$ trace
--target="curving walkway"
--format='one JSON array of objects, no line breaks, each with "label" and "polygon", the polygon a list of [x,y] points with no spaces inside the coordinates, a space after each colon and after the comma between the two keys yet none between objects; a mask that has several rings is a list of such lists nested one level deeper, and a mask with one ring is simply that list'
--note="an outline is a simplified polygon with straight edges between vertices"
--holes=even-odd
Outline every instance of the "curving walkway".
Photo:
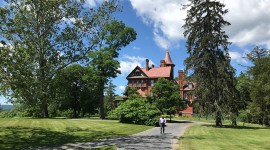
[{"label": "curving walkway", "polygon": [[105,139],[88,142],[82,143],[71,143],[63,145],[58,147],[53,148],[49,148],[47,149],[60,150],[67,150],[84,149],[98,147],[98,146],[115,145],[117,146],[118,150],[158,150],[156,149],[169,150],[176,149],[178,146],[178,140],[184,133],[186,128],[191,125],[194,124],[204,124],[206,123],[181,121],[182,122],[172,123],[166,123],[167,127],[165,128],[165,132],[164,134],[160,134],[160,128],[158,127],[153,128],[140,133],[135,134],[130,136],[123,137],[111,139]]}]

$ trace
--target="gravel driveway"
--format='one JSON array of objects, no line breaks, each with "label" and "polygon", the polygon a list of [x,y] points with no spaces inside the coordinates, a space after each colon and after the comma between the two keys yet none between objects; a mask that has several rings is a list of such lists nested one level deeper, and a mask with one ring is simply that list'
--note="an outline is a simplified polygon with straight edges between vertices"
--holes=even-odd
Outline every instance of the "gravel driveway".
[{"label": "gravel driveway", "polygon": [[63,145],[58,147],[53,148],[49,148],[47,149],[60,150],[68,150],[87,149],[96,147],[101,146],[112,145],[116,145],[118,149],[119,150],[159,150],[157,149],[164,150],[172,150],[177,148],[178,146],[178,141],[179,137],[183,135],[187,127],[193,124],[201,124],[198,122],[193,122],[181,121],[183,122],[173,123],[166,123],[167,127],[165,128],[165,132],[164,134],[160,134],[160,128],[158,127],[153,128],[140,133],[129,136],[111,139],[96,140],[96,141],[80,143],[71,143]]}]

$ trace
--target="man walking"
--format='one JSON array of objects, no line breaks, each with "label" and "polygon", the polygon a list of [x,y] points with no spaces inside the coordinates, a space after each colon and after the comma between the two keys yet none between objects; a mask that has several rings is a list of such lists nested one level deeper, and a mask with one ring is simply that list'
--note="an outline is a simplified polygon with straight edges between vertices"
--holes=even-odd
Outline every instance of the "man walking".
[{"label": "man walking", "polygon": [[161,128],[160,132],[161,134],[164,133],[165,129],[166,118],[165,120],[164,116],[161,116],[159,123],[160,123],[160,130]]}]

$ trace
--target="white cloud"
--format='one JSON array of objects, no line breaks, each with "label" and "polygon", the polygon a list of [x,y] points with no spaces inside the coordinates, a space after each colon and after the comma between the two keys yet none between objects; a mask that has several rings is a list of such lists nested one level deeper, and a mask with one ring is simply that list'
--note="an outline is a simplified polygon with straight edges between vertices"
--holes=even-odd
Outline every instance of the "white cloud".
[{"label": "white cloud", "polygon": [[173,45],[175,45],[183,36],[182,32],[183,32],[181,27],[184,23],[183,19],[184,19],[186,15],[186,11],[180,11],[181,5],[181,4],[186,3],[186,0],[165,0],[167,1],[161,0],[145,0],[141,1],[137,0],[130,0],[133,8],[135,9],[138,16],[140,16],[144,23],[152,27],[153,27],[153,31],[154,39],[158,46],[164,49],[166,49]]},{"label": "white cloud", "polygon": [[239,52],[233,51],[229,51],[229,55],[230,55],[232,61],[235,61],[239,63],[247,64],[249,62],[244,58],[243,58],[245,54],[240,54]]},{"label": "white cloud", "polygon": [[125,86],[121,85],[120,87],[119,85],[119,90],[124,91],[125,90]]},{"label": "white cloud", "polygon": [[[226,33],[230,36],[229,42],[230,41],[239,46],[254,45],[266,45],[269,49],[270,47],[270,0],[221,0],[225,3],[226,7],[229,11],[224,17],[227,21],[231,23],[231,26],[225,28]],[[180,11],[181,4],[186,4],[188,0],[130,0],[131,3],[137,14],[142,20],[146,24],[153,28],[153,32],[154,40],[158,46],[164,49],[175,45],[175,43],[179,43],[179,40],[184,39],[183,32],[184,18],[186,18],[186,11]]]},{"label": "white cloud", "polygon": [[229,9],[229,13],[225,16],[225,19],[229,21],[232,25],[228,27],[227,26],[226,31],[229,36],[231,41],[235,44],[240,45],[238,46],[243,46],[251,44],[254,45],[267,45],[269,49],[270,47],[270,8],[269,10],[270,4],[270,0],[236,0],[238,1],[232,0],[225,0],[226,7]]},{"label": "white cloud", "polygon": [[86,0],[85,2],[87,7],[93,8],[94,7],[95,7],[100,4],[104,2],[105,1],[107,0]]},{"label": "white cloud", "polygon": [[142,48],[134,46],[133,45],[133,49],[136,50],[140,50]]},{"label": "white cloud", "polygon": [[[120,75],[127,75],[137,66],[144,68],[146,64],[146,62],[145,64],[146,58],[138,56],[134,56],[124,55],[119,62],[120,62],[120,66],[119,70],[120,70],[122,74]],[[149,60],[149,65],[154,64],[153,61]]]}]

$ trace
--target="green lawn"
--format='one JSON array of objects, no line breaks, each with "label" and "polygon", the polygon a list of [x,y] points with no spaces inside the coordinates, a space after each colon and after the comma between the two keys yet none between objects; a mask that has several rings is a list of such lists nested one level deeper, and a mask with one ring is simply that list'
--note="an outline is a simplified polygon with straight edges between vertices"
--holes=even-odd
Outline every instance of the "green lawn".
[{"label": "green lawn", "polygon": [[212,126],[204,126],[196,125],[188,128],[183,137],[181,137],[179,141],[181,150],[265,150],[270,149],[270,128],[263,128],[257,125],[241,126],[236,127],[232,127],[227,125],[221,128]]},{"label": "green lawn", "polygon": [[137,133],[153,127],[147,126],[117,123],[119,121],[105,120],[81,119],[73,119],[75,120],[67,119],[0,119],[0,149],[23,149],[33,147],[47,146],[51,146],[60,145],[65,143],[76,142],[90,141],[95,139],[108,138],[130,135],[136,133]]}]

